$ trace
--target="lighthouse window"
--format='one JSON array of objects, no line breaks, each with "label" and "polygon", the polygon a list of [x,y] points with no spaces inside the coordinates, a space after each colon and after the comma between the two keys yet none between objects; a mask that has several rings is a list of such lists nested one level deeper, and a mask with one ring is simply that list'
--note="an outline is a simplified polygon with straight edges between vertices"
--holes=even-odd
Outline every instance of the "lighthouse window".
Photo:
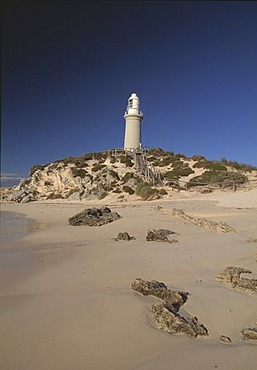
[{"label": "lighthouse window", "polygon": [[133,107],[133,99],[132,99],[130,100],[129,101],[129,105],[128,103],[130,109],[131,108]]}]

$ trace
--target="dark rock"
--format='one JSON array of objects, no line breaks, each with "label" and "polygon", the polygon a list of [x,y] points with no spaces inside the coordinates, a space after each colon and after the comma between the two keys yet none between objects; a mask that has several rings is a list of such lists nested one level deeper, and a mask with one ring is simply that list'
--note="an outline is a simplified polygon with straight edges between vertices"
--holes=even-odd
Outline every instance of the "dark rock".
[{"label": "dark rock", "polygon": [[195,317],[191,317],[185,318],[169,309],[161,304],[153,305],[152,308],[153,315],[152,319],[158,329],[165,331],[171,334],[183,333],[187,334],[190,338],[195,338],[199,335],[208,335],[208,331],[203,325],[198,323],[198,319]]},{"label": "dark rock", "polygon": [[107,207],[104,207],[100,208],[92,208],[86,209],[83,211],[69,218],[68,221],[72,226],[79,226],[83,225],[92,226],[100,226],[112,222],[121,218],[119,214],[115,212],[111,212],[111,210]]},{"label": "dark rock", "polygon": [[165,306],[169,307],[177,312],[180,308],[186,301],[189,293],[180,291],[172,291],[163,283],[155,280],[149,281],[144,280],[138,277],[132,284],[132,288],[138,292],[145,296],[150,295],[157,297],[164,301]]},{"label": "dark rock", "polygon": [[242,277],[241,276],[242,273],[251,273],[250,269],[246,269],[241,267],[236,267],[230,266],[226,268],[218,275],[216,277],[217,280],[231,284],[232,288],[236,289],[249,291],[252,292],[257,292],[257,279],[250,279]]},{"label": "dark rock", "polygon": [[115,241],[124,240],[126,241],[135,240],[135,237],[131,236],[126,232],[122,232],[118,233],[118,236],[114,239]]},{"label": "dark rock", "polygon": [[176,233],[167,229],[157,229],[159,230],[153,229],[149,229],[151,230],[148,230],[146,238],[147,241],[158,241],[171,243],[175,243],[179,242],[175,239],[171,239],[170,240],[169,235],[176,234]]},{"label": "dark rock", "polygon": [[232,342],[230,338],[226,336],[222,335],[219,337],[219,340],[225,343],[231,343]]},{"label": "dark rock", "polygon": [[152,295],[164,301],[162,304],[153,305],[152,310],[153,314],[152,321],[158,329],[165,331],[171,334],[180,333],[184,333],[195,339],[199,335],[208,335],[208,330],[203,325],[198,323],[198,319],[194,317],[182,317],[178,312],[180,308],[187,300],[189,293],[185,292],[169,290],[165,284],[154,280],[152,281],[145,281],[139,278],[137,278],[132,284],[133,289],[144,295]]},{"label": "dark rock", "polygon": [[245,328],[247,329],[243,329],[241,333],[242,333],[242,339],[245,340],[257,340],[257,329],[255,328]]}]

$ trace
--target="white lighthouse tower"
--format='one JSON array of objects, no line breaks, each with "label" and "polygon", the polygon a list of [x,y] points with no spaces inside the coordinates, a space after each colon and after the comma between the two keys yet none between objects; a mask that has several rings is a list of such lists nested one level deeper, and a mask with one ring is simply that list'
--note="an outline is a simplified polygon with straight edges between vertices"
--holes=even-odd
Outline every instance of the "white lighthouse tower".
[{"label": "white lighthouse tower", "polygon": [[143,118],[143,113],[139,109],[139,99],[136,93],[132,93],[128,100],[127,110],[124,115],[125,121],[126,121],[125,128],[124,150],[131,151],[135,151],[141,148],[141,122]]}]

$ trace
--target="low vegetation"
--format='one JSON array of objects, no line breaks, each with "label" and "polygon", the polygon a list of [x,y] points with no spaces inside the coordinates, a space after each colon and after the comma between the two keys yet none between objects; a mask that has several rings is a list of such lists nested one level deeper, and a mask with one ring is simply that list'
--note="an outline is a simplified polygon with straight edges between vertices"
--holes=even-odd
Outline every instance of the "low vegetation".
[{"label": "low vegetation", "polygon": [[124,164],[128,167],[132,167],[133,165],[133,164],[130,158],[124,155],[123,154],[120,158],[120,163]]},{"label": "low vegetation", "polygon": [[223,171],[225,172],[213,171],[205,171],[202,175],[198,176],[195,177],[188,182],[188,187],[205,185],[212,184],[217,184],[222,187],[227,186],[239,185],[243,184],[248,181],[248,177],[243,174],[242,174],[235,172]]},{"label": "low vegetation", "polygon": [[139,195],[142,200],[149,200],[154,198],[157,197],[158,193],[158,190],[152,187],[151,186],[149,183],[141,182],[137,184],[135,192],[138,197]]},{"label": "low vegetation", "polygon": [[241,163],[241,164],[235,161],[230,161],[223,157],[220,162],[224,165],[235,169],[238,170],[242,170],[240,171],[246,172],[257,171],[257,167],[247,164]]},{"label": "low vegetation", "polygon": [[94,172],[100,171],[101,170],[106,167],[106,165],[97,163],[93,165],[92,170]]},{"label": "low vegetation", "polygon": [[78,177],[85,178],[86,174],[87,174],[87,171],[81,168],[73,167],[71,169],[73,177]]},{"label": "low vegetation", "polygon": [[123,187],[123,191],[129,194],[129,195],[133,195],[135,192],[130,186],[124,185]]}]

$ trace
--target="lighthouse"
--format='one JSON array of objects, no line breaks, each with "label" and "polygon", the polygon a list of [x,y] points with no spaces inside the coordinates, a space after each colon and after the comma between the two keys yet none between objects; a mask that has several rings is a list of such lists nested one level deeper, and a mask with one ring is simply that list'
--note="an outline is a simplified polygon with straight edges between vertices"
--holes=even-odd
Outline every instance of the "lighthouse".
[{"label": "lighthouse", "polygon": [[124,146],[124,150],[129,151],[135,151],[141,148],[141,122],[143,118],[143,113],[139,109],[139,99],[136,93],[132,93],[128,100],[127,110],[126,110],[124,115],[125,121],[125,133]]}]

